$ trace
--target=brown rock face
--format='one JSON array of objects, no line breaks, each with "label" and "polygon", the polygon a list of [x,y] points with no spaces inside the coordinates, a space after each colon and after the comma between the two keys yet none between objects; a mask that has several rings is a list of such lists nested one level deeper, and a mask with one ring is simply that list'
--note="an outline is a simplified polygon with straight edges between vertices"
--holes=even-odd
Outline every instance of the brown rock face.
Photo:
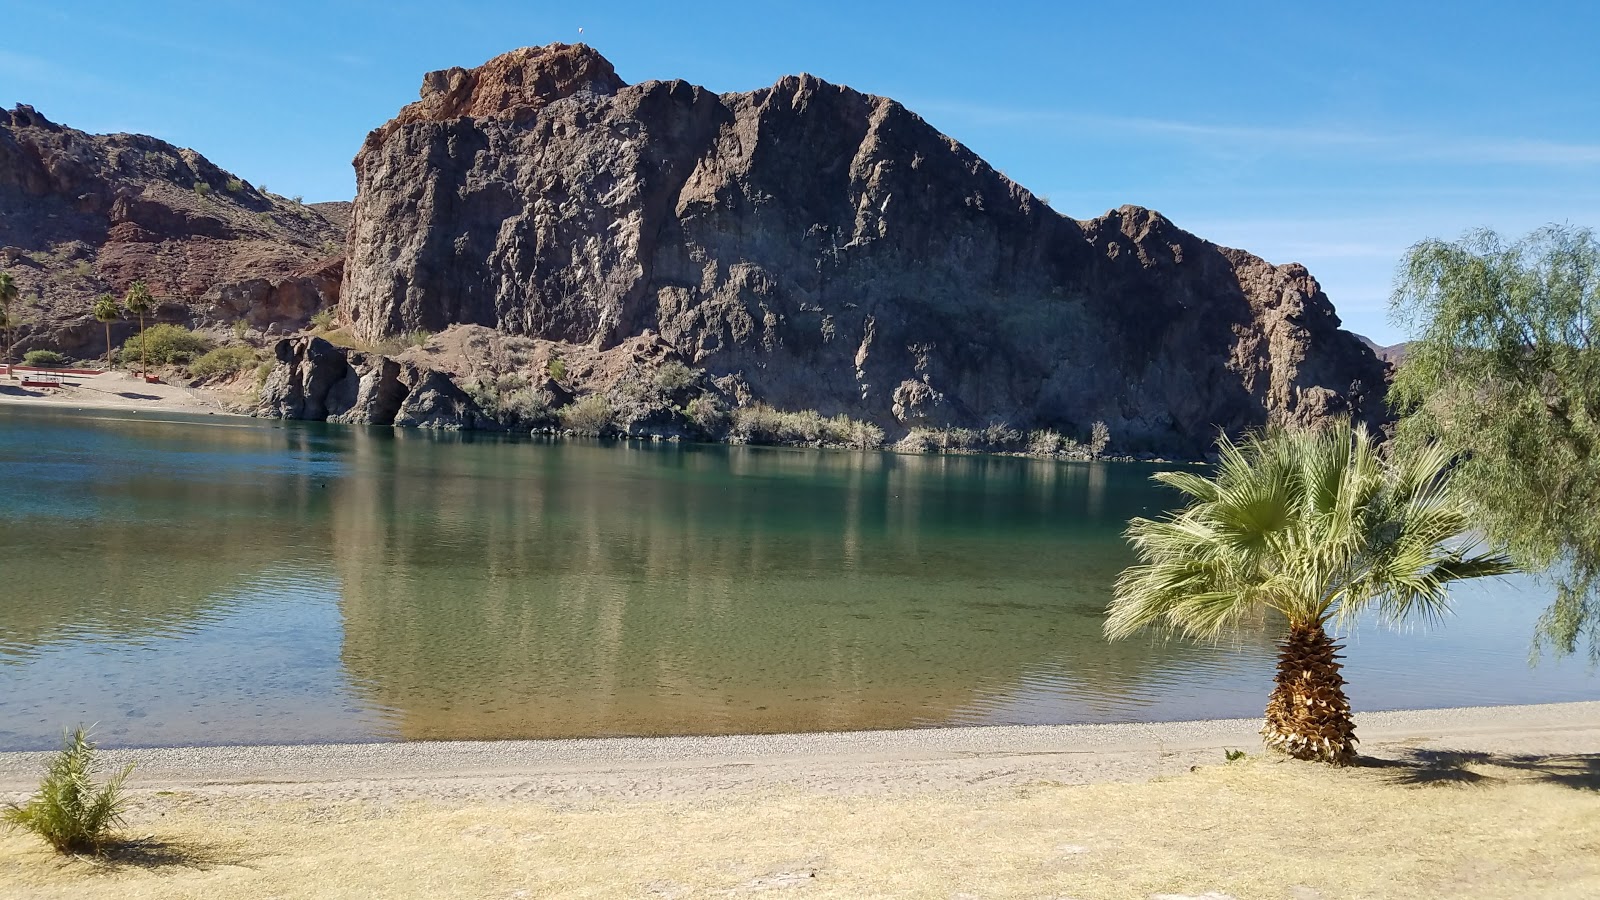
[{"label": "brown rock face", "polygon": [[370,136],[355,163],[358,181],[342,299],[343,314],[365,338],[463,323],[602,349],[653,332],[712,377],[738,377],[753,397],[776,406],[870,419],[896,434],[913,425],[983,425],[995,420],[1086,435],[1092,421],[1105,420],[1119,450],[1199,453],[1218,432],[1347,412],[1367,421],[1383,417],[1384,368],[1368,349],[1343,330],[1328,299],[1302,266],[1280,266],[1203,241],[1151,211],[1128,206],[1083,223],[1064,217],[898,103],[800,75],[751,93],[718,95],[680,81],[621,85],[608,62],[588,47],[555,46],[509,53],[476,69],[429,74],[420,100]]},{"label": "brown rock face", "polygon": [[[311,314],[336,302],[342,278],[343,226],[333,223],[343,206],[334,203],[328,213],[265,194],[212,164],[199,154],[143,135],[92,135],[53,123],[29,106],[0,111],[0,258],[33,310],[20,334],[19,352],[38,345],[85,357],[103,354],[104,330],[87,314],[94,297],[106,291],[120,297],[132,281],[145,280],[160,302],[159,318],[189,324],[226,323],[242,317],[255,327],[300,328]],[[119,341],[129,328],[118,323]]]}]

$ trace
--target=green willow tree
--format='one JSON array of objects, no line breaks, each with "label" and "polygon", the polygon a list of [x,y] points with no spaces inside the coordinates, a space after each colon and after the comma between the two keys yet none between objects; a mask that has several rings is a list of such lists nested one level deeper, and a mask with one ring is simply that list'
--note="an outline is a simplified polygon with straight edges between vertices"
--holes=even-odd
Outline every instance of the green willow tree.
[{"label": "green willow tree", "polygon": [[1401,453],[1440,444],[1460,460],[1454,477],[1475,508],[1474,521],[1493,543],[1529,571],[1549,571],[1557,587],[1557,599],[1541,618],[1534,648],[1549,647],[1562,654],[1573,652],[1587,632],[1590,654],[1600,659],[1600,479],[1600,243],[1588,229],[1551,226],[1509,244],[1490,230],[1471,231],[1458,242],[1424,241],[1411,248],[1402,262],[1391,302],[1391,319],[1413,337],[1390,394],[1403,417],[1396,434]]},{"label": "green willow tree", "polygon": [[1336,644],[1327,632],[1374,608],[1387,621],[1436,620],[1448,611],[1447,589],[1451,582],[1513,571],[1505,557],[1471,553],[1460,537],[1472,527],[1469,510],[1450,483],[1450,455],[1436,446],[1391,462],[1381,458],[1366,428],[1339,422],[1317,430],[1273,431],[1238,442],[1219,440],[1220,461],[1212,478],[1193,472],[1162,472],[1153,477],[1187,495],[1187,506],[1160,519],[1134,518],[1126,533],[1141,560],[1118,577],[1104,630],[1109,639],[1123,639],[1149,626],[1208,640],[1248,620],[1269,618],[1287,629],[1262,732],[1266,745],[1295,757],[1343,765],[1354,759],[1356,741]]},{"label": "green willow tree", "polygon": [[129,287],[125,295],[123,303],[128,312],[137,316],[139,320],[140,365],[141,375],[148,374],[144,318],[153,309],[153,299],[144,281],[135,281]]},{"label": "green willow tree", "polygon": [[112,369],[112,347],[110,329],[110,324],[120,318],[120,310],[113,296],[109,294],[103,294],[93,303],[92,314],[96,321],[102,323],[105,329],[106,361],[108,370]]}]

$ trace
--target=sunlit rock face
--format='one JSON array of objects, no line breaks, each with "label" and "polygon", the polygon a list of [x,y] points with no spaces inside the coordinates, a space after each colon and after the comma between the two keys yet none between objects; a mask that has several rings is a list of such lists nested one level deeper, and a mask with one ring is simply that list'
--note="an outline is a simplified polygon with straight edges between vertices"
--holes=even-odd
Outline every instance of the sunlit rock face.
[{"label": "sunlit rock face", "polygon": [[604,348],[647,333],[668,341],[685,362],[740,381],[740,395],[784,408],[848,414],[884,425],[892,438],[913,426],[980,426],[996,421],[1087,436],[1091,422],[1106,421],[1118,449],[1200,453],[1219,431],[1345,414],[1375,423],[1384,416],[1385,367],[1340,322],[1314,278],[1300,265],[1276,265],[1188,234],[1154,211],[1126,206],[1085,222],[1063,216],[897,102],[799,74],[754,92],[719,95],[679,80],[624,85],[609,62],[587,46],[556,45],[514,51],[474,69],[429,73],[420,99],[370,135],[355,161],[358,185],[341,306],[357,333],[368,339],[460,323]]},{"label": "sunlit rock face", "polygon": [[[106,329],[89,314],[94,298],[106,292],[120,297],[133,281],[145,281],[157,302],[150,319],[196,326],[220,326],[242,321],[252,329],[293,331],[304,327],[315,313],[336,303],[342,279],[342,250],[348,203],[303,204],[272,194],[216,166],[198,152],[140,134],[93,135],[52,121],[33,107],[21,104],[10,110],[0,109],[0,268],[11,275],[29,311],[16,333],[17,352],[46,347],[74,356],[93,357],[106,353]],[[122,320],[110,325],[117,344],[136,330],[136,321]]]}]

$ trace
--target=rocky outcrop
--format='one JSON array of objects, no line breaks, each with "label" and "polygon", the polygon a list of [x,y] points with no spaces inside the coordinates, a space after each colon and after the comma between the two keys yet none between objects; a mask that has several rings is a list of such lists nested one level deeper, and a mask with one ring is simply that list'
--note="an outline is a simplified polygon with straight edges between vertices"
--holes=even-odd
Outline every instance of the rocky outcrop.
[{"label": "rocky outcrop", "polygon": [[[120,297],[132,281],[144,280],[160,302],[159,319],[190,325],[227,324],[240,318],[258,329],[298,330],[314,313],[336,303],[342,279],[343,205],[334,204],[318,209],[273,195],[215,166],[200,154],[142,135],[92,135],[51,122],[28,105],[0,111],[0,262],[12,275],[31,310],[19,335],[18,351],[45,345],[72,355],[92,357],[104,353],[104,332],[88,313],[94,297],[105,292]],[[133,326],[117,322],[115,339],[121,341]]]},{"label": "rocky outcrop", "polygon": [[279,340],[274,349],[277,364],[267,378],[256,413],[260,417],[296,419],[388,426],[393,425],[453,430],[496,430],[500,428],[445,373],[378,354],[338,348],[320,337]]},{"label": "rocky outcrop", "polygon": [[875,421],[894,434],[914,425],[981,425],[997,420],[1082,434],[1103,419],[1120,449],[1194,453],[1218,432],[1345,413],[1373,422],[1384,417],[1384,367],[1340,322],[1316,281],[1299,265],[1280,266],[1204,241],[1149,210],[1128,206],[1086,222],[1064,217],[898,103],[801,75],[751,93],[719,94],[679,81],[624,85],[601,55],[582,45],[519,50],[472,70],[454,69],[426,76],[420,99],[370,135],[355,163],[358,180],[340,314],[365,339],[465,322],[540,339],[607,348],[639,335],[656,335],[711,378],[734,379],[752,400]]}]

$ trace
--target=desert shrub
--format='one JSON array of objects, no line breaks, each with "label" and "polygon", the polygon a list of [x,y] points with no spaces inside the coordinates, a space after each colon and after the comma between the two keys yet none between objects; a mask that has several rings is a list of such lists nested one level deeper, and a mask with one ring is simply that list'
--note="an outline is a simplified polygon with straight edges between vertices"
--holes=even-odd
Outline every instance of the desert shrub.
[{"label": "desert shrub", "polygon": [[205,353],[188,366],[189,373],[194,377],[207,379],[232,376],[257,364],[258,358],[255,349],[244,346],[218,347]]},{"label": "desert shrub", "polygon": [[1063,436],[1053,430],[1045,429],[1031,432],[1028,441],[1028,453],[1035,455],[1046,456],[1054,455],[1061,451],[1064,441]]},{"label": "desert shrub", "polygon": [[176,325],[158,324],[150,327],[141,335],[136,335],[128,340],[119,352],[118,359],[125,364],[136,363],[142,358],[141,347],[148,348],[148,362],[153,365],[184,364],[211,349],[212,343],[203,336]]},{"label": "desert shrub", "polygon": [[9,804],[0,813],[0,822],[35,833],[62,854],[96,851],[109,841],[111,830],[121,824],[125,801],[121,786],[133,767],[129,765],[113,776],[97,791],[92,778],[99,768],[96,751],[83,728],[79,727],[66,740],[65,746],[49,763],[38,792],[23,804]]},{"label": "desert shrub", "polygon": [[212,189],[210,185],[203,181],[196,181],[193,187],[194,193],[202,198],[207,197],[211,194]]},{"label": "desert shrub", "polygon": [[547,364],[547,373],[551,379],[557,382],[563,381],[567,375],[567,366],[563,358],[557,357],[553,357]]},{"label": "desert shrub", "polygon": [[424,347],[428,343],[432,336],[428,331],[421,329],[411,331],[407,336],[407,342],[414,347]]},{"label": "desert shrub", "polygon": [[981,431],[981,443],[991,450],[1011,450],[1020,447],[1023,442],[1023,435],[1021,431],[1004,423],[991,423]]},{"label": "desert shrub", "polygon": [[781,413],[763,404],[756,404],[751,406],[738,408],[732,411],[730,436],[736,443],[777,443],[782,429]]},{"label": "desert shrub", "polygon": [[238,193],[244,190],[245,186],[243,182],[236,177],[229,177],[225,184],[225,189],[230,193]]},{"label": "desert shrub", "polygon": [[982,435],[977,430],[968,428],[947,429],[942,433],[943,449],[947,450],[968,451],[980,450],[983,446]]},{"label": "desert shrub", "polygon": [[909,453],[927,453],[939,449],[938,434],[930,429],[922,428],[912,428],[905,437],[896,443],[894,449],[900,452]]},{"label": "desert shrub", "polygon": [[526,387],[503,394],[501,398],[501,414],[509,423],[529,427],[550,422],[552,418],[552,398],[546,391]]},{"label": "desert shrub", "polygon": [[[735,409],[731,415],[730,438],[737,443],[762,444],[789,444],[862,448],[881,447],[884,439],[883,430],[869,423],[856,421],[845,415],[826,418],[813,410],[789,412],[774,409],[761,404]],[[695,406],[707,398],[698,398],[686,412],[698,422]]]},{"label": "desert shrub", "polygon": [[654,398],[655,394],[653,387],[637,377],[637,373],[631,373],[621,379],[614,385],[613,390],[619,399],[632,404],[640,404],[647,403]]},{"label": "desert shrub", "polygon": [[655,374],[653,381],[655,387],[664,393],[673,394],[686,390],[695,384],[699,374],[683,363],[675,360],[662,364]]},{"label": "desert shrub", "polygon": [[33,367],[58,367],[66,365],[69,360],[63,355],[53,350],[35,349],[27,352],[24,356],[24,364]]},{"label": "desert shrub", "polygon": [[885,438],[883,429],[873,424],[856,420],[841,414],[826,421],[827,443],[855,449],[877,449],[883,446]]},{"label": "desert shrub", "polygon": [[334,318],[334,312],[331,308],[320,310],[311,317],[310,322],[312,326],[315,330],[324,332],[330,330],[333,324]]},{"label": "desert shrub", "polygon": [[74,266],[74,271],[78,276],[87,278],[93,274],[93,266],[88,260],[78,260]]},{"label": "desert shrub", "polygon": [[1091,427],[1091,434],[1088,447],[1092,455],[1099,456],[1104,453],[1110,441],[1109,427],[1102,421],[1095,421]]},{"label": "desert shrub", "polygon": [[685,414],[698,430],[708,437],[716,437],[722,435],[728,427],[730,420],[729,413],[716,398],[708,395],[702,395],[691,400],[684,409]]},{"label": "desert shrub", "polygon": [[275,367],[275,361],[269,358],[261,361],[256,370],[256,384],[258,389],[264,387],[271,373]]},{"label": "desert shrub", "polygon": [[610,432],[614,428],[611,404],[603,395],[592,394],[582,398],[558,411],[557,416],[562,427],[580,434],[591,435],[602,435]]},{"label": "desert shrub", "polygon": [[292,202],[298,205],[304,205],[304,200],[302,195],[296,195],[291,198]]},{"label": "desert shrub", "polygon": [[494,384],[497,391],[502,394],[507,394],[529,387],[529,380],[527,376],[519,372],[506,372],[496,377]]},{"label": "desert shrub", "polygon": [[332,256],[338,254],[338,246],[333,240],[325,240],[321,246],[322,253],[326,256]]},{"label": "desert shrub", "polygon": [[232,334],[236,340],[242,340],[247,336],[249,328],[247,322],[242,319],[234,321],[231,327]]}]

